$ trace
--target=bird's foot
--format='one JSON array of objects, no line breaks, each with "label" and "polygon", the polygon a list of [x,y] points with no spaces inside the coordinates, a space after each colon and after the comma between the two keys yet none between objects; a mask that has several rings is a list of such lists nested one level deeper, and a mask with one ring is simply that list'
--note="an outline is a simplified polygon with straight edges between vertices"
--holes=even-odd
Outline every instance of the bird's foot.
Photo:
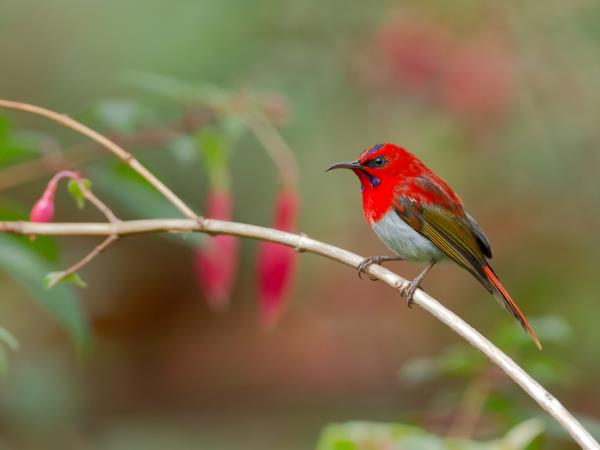
[{"label": "bird's foot", "polygon": [[403,287],[400,292],[402,296],[406,297],[408,307],[411,308],[413,307],[415,303],[413,297],[416,290],[419,286],[420,280],[413,280]]},{"label": "bird's foot", "polygon": [[[366,273],[370,265],[374,264],[381,265],[382,262],[387,261],[402,261],[403,258],[396,256],[371,256],[373,257],[368,257],[363,260],[358,266],[358,275],[362,280],[362,274]],[[369,274],[368,273],[370,279],[374,282],[378,279]]]},{"label": "bird's foot", "polygon": [[372,256],[364,259],[358,266],[358,275],[362,280],[362,275],[366,273],[372,281],[376,281],[378,279],[367,273],[368,268],[373,264],[380,264],[384,260],[384,256]]}]

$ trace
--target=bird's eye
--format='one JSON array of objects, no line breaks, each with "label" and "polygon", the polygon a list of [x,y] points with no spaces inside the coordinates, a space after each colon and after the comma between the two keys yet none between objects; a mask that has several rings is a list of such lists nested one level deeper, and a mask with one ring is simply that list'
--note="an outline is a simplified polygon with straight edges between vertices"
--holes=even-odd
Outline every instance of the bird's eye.
[{"label": "bird's eye", "polygon": [[366,167],[375,168],[380,168],[384,166],[386,162],[386,159],[382,156],[378,156],[368,161],[364,164]]}]

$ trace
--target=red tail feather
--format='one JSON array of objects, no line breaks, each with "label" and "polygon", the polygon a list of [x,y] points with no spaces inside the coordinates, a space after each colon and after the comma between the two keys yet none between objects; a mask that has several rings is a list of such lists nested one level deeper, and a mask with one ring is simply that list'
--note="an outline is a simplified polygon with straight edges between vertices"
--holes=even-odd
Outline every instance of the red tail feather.
[{"label": "red tail feather", "polygon": [[535,344],[540,350],[543,349],[540,342],[525,316],[517,305],[512,299],[495,274],[490,266],[485,266],[483,269],[488,279],[493,285],[501,297],[506,307],[520,323],[524,329],[528,333]]}]

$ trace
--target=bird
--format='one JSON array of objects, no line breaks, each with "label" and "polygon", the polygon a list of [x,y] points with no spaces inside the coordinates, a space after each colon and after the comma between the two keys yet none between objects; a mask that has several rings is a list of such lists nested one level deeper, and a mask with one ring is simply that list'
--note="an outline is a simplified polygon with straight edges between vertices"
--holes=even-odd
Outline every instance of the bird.
[{"label": "bird", "polygon": [[406,297],[410,307],[414,304],[413,295],[423,279],[436,263],[449,259],[468,271],[511,313],[529,335],[537,347],[541,350],[541,344],[527,319],[500,281],[490,264],[492,253],[490,241],[475,219],[466,212],[461,199],[446,183],[413,154],[401,147],[391,143],[373,145],[363,151],[355,161],[336,163],[327,168],[327,172],[336,169],[350,169],[360,180],[364,216],[373,231],[394,254],[394,256],[373,256],[364,259],[358,266],[359,277],[366,272],[369,266],[387,261],[404,260],[427,264],[423,271],[402,290],[402,295]]}]

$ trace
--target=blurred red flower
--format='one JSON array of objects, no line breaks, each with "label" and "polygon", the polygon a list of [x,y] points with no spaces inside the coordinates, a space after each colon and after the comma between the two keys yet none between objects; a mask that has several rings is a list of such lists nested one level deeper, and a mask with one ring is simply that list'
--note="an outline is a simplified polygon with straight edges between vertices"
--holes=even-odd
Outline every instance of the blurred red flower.
[{"label": "blurred red flower", "polygon": [[395,20],[384,25],[376,37],[376,46],[382,54],[384,62],[392,77],[392,81],[398,83],[404,88],[430,94],[437,86],[443,74],[447,59],[450,55],[453,45],[453,41],[442,26],[434,22],[422,19],[412,18]]},{"label": "blurred red flower", "polygon": [[[263,326],[268,328],[274,326],[281,315],[286,297],[292,282],[296,264],[296,253],[294,249],[283,245],[269,242],[260,242],[258,253],[258,280],[259,314],[260,321]],[[294,231],[299,202],[296,193],[288,190],[280,192],[275,203],[275,214],[273,227],[283,231]]]},{"label": "blurred red flower", "polygon": [[[205,296],[209,306],[214,311],[221,311],[227,308],[237,273],[238,265],[238,237],[220,235],[215,237],[209,238],[205,245],[197,250],[195,255],[196,277],[200,288]],[[232,216],[232,199],[230,193],[225,191],[213,191],[208,194],[206,206],[206,217],[222,220],[230,220]]]},{"label": "blurred red flower", "polygon": [[502,117],[511,101],[515,82],[514,72],[515,68],[515,62],[512,54],[507,46],[502,44],[498,38],[483,38],[479,37],[457,49],[450,61],[443,79],[443,96],[442,101],[446,107],[460,118],[472,123],[479,123],[497,119]]}]

